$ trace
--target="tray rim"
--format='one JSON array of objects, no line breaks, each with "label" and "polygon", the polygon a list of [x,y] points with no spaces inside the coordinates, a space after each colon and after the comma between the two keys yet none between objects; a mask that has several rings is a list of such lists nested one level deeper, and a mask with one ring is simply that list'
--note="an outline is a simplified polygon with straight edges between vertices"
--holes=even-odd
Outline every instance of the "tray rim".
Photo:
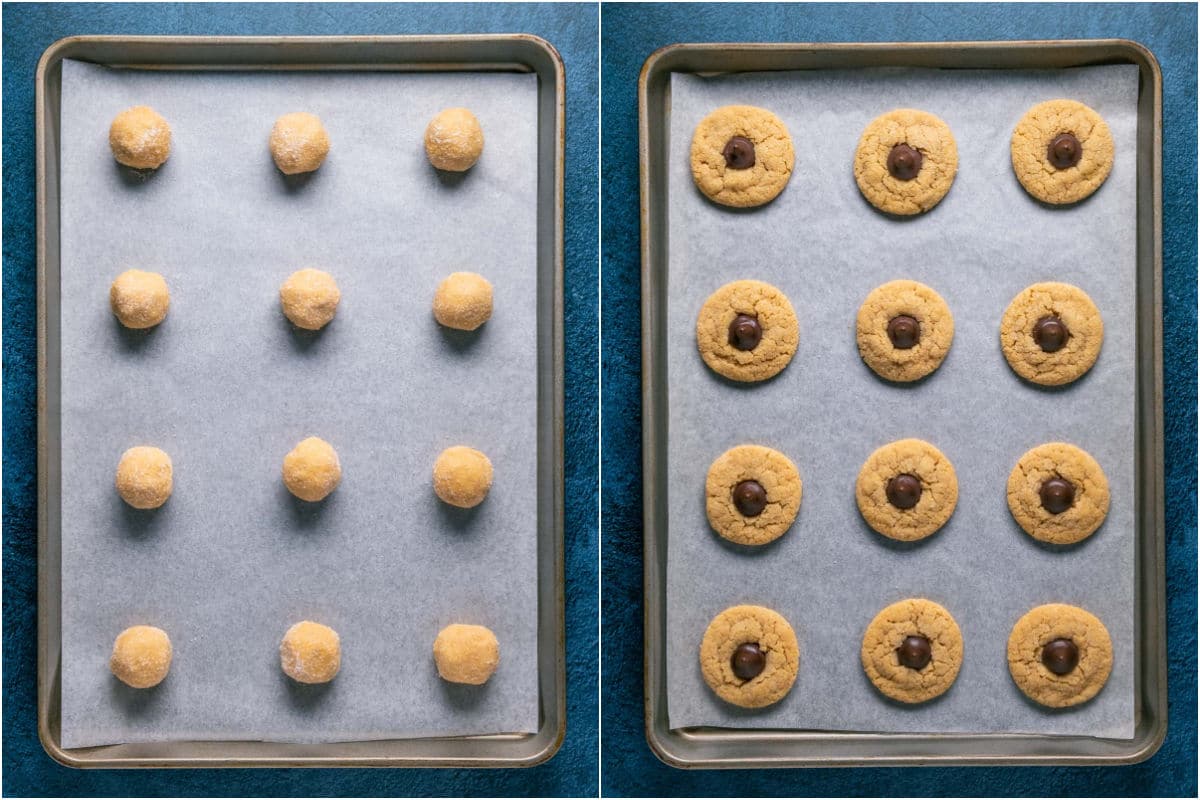
[{"label": "tray rim", "polygon": [[[54,42],[41,54],[35,74],[35,143],[36,179],[38,464],[37,659],[38,738],[45,752],[56,762],[71,768],[405,767],[504,768],[536,766],[551,759],[563,745],[566,729],[565,596],[564,584],[564,362],[563,317],[565,125],[565,65],[559,52],[549,41],[532,33],[441,35],[247,36],[68,35]],[[547,231],[543,213],[539,213],[539,251],[544,247],[543,236],[550,238],[551,262],[548,270],[539,263],[538,272],[548,272],[550,285],[537,290],[549,292],[549,375],[538,373],[539,417],[549,418],[549,434],[539,421],[538,442],[550,436],[548,454],[539,458],[539,481],[547,481],[552,514],[547,533],[539,523],[539,561],[548,545],[550,563],[538,568],[538,637],[542,640],[547,599],[552,605],[554,651],[551,698],[539,677],[539,705],[551,713],[542,715],[537,733],[375,740],[356,744],[405,751],[415,743],[476,743],[502,750],[513,750],[515,755],[422,757],[399,754],[341,757],[298,754],[349,743],[318,745],[232,740],[216,741],[182,740],[165,744],[186,745],[212,754],[185,756],[133,757],[95,755],[100,752],[137,745],[116,745],[64,749],[50,730],[49,711],[54,697],[61,650],[51,661],[45,636],[49,625],[57,625],[61,639],[61,618],[50,619],[46,602],[52,585],[61,593],[61,574],[50,574],[46,554],[49,545],[48,494],[49,468],[47,418],[49,397],[47,393],[48,245],[46,110],[47,75],[77,46],[106,45],[204,47],[237,46],[326,46],[365,45],[400,48],[435,44],[513,45],[530,50],[528,55],[547,61],[548,68],[525,62],[482,62],[507,71],[522,67],[553,83],[553,138],[545,147],[553,148],[551,193],[554,205]],[[405,61],[401,59],[381,64],[394,71],[469,71],[470,61]],[[219,752],[222,747],[231,750],[247,747],[297,750],[294,754],[239,756]],[[336,66],[349,71],[372,69],[371,61],[300,65],[309,71]],[[271,68],[272,61],[263,60],[246,66]],[[187,62],[175,70],[203,67],[197,62]],[[547,740],[531,753],[525,743]],[[546,570],[553,573],[549,592],[544,586]],[[550,461],[549,478],[541,477],[547,457]],[[540,115],[544,89],[539,85]]]},{"label": "tray rim", "polygon": [[[1167,698],[1163,465],[1161,172],[1162,168],[1162,72],[1155,55],[1145,46],[1127,38],[1092,39],[893,42],[774,42],[676,43],[659,48],[646,58],[638,78],[638,101],[641,294],[642,351],[643,593],[643,661],[644,731],[649,748],[664,764],[681,769],[882,766],[1021,765],[1119,765],[1139,763],[1153,756],[1162,745],[1167,729]],[[658,709],[655,681],[665,674],[665,645],[653,636],[665,614],[665,583],[660,587],[657,547],[667,535],[656,527],[658,441],[667,420],[657,414],[655,274],[657,248],[663,246],[653,233],[650,128],[650,82],[676,70],[663,63],[676,54],[756,53],[815,54],[868,53],[893,58],[871,66],[948,66],[955,50],[988,53],[1081,49],[1120,54],[1126,63],[1138,64],[1143,84],[1139,93],[1139,106],[1148,91],[1152,108],[1150,200],[1148,212],[1139,208],[1138,219],[1146,212],[1151,216],[1150,275],[1154,314],[1149,326],[1153,387],[1137,386],[1137,438],[1143,455],[1139,458],[1138,485],[1144,480],[1140,467],[1148,452],[1153,468],[1151,496],[1138,498],[1138,508],[1150,502],[1151,530],[1142,530],[1145,512],[1138,511],[1139,538],[1148,536],[1156,557],[1155,585],[1149,599],[1135,602],[1135,637],[1143,640],[1141,603],[1147,601],[1157,629],[1154,675],[1138,677],[1136,705],[1140,713],[1146,678],[1154,679],[1156,708],[1151,729],[1141,739],[1121,740],[1039,734],[897,734],[767,729],[669,728],[665,707]],[[975,744],[1003,740],[1032,742],[1105,741],[1130,745],[1115,755],[1057,754],[1031,756],[984,753]],[[695,754],[698,740],[737,738],[756,745],[780,740],[796,742],[795,752],[785,756],[705,757]],[[803,741],[913,742],[917,748],[894,755],[841,754],[822,758],[802,755]],[[946,54],[940,65],[905,63],[905,57],[920,53]],[[749,71],[817,70],[830,67],[794,66],[779,68],[713,69],[713,73]],[[1145,269],[1144,243],[1138,241],[1138,283]],[[1145,568],[1140,564],[1142,547],[1137,550],[1136,580],[1140,587]],[[1139,341],[1147,332],[1141,314],[1136,324]],[[1152,440],[1143,443],[1141,427],[1149,426]],[[1152,390],[1150,410],[1143,409],[1146,390]],[[937,744],[952,743],[949,751],[935,752]],[[1139,202],[1144,194],[1139,179]],[[962,752],[952,752],[960,741]]]}]

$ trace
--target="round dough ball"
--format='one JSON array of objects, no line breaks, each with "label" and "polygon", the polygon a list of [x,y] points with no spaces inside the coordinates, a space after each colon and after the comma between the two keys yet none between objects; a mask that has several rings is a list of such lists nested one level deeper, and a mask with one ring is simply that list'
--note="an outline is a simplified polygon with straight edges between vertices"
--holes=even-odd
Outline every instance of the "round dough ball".
[{"label": "round dough ball", "polygon": [[493,467],[486,455],[479,451],[465,446],[455,446],[442,451],[434,465],[433,480],[435,492],[442,501],[459,508],[470,508],[478,505],[485,499],[492,483]]},{"label": "round dough ball", "polygon": [[298,498],[310,502],[321,501],[337,488],[341,479],[341,469],[337,453],[331,445],[318,437],[309,437],[297,444],[284,458],[282,472],[284,483],[292,494]]},{"label": "round dough ball", "polygon": [[321,166],[330,149],[330,140],[318,116],[305,112],[298,112],[283,115],[277,119],[271,132],[269,141],[272,158],[280,171],[289,175],[315,171]]},{"label": "round dough ball", "polygon": [[114,158],[123,165],[138,169],[155,169],[167,160],[170,154],[171,130],[167,121],[149,106],[136,106],[121,112],[110,125],[109,142]]},{"label": "round dough ball", "polygon": [[479,274],[467,272],[455,272],[442,281],[437,288],[433,303],[433,313],[438,323],[449,328],[467,331],[473,331],[489,320],[493,306],[493,291],[492,284]]},{"label": "round dough ball", "polygon": [[492,631],[486,627],[477,625],[451,624],[440,631],[433,645],[433,654],[440,677],[448,682],[475,685],[484,684],[494,672],[499,662],[499,648],[498,641]]},{"label": "round dough ball", "polygon": [[153,626],[138,625],[126,629],[115,639],[110,660],[110,668],[114,676],[131,687],[141,689],[156,686],[167,676],[171,664],[173,652],[169,636],[162,630]]},{"label": "round dough ball", "polygon": [[329,273],[317,269],[307,268],[293,273],[280,287],[280,296],[283,313],[295,326],[308,330],[319,330],[334,318],[340,299],[340,292],[334,279]]},{"label": "round dough ball", "polygon": [[138,270],[128,270],[119,275],[110,286],[110,305],[114,314],[125,327],[133,329],[146,329],[158,325],[166,316],[170,300],[168,287],[165,280],[160,274]]},{"label": "round dough ball", "polygon": [[327,626],[309,621],[302,621],[289,628],[280,644],[281,668],[289,677],[298,682],[308,684],[319,684],[331,681],[340,670],[340,640],[337,632]]},{"label": "round dough ball", "polygon": [[431,120],[425,131],[424,142],[428,159],[435,168],[446,171],[461,172],[468,170],[477,162],[483,150],[484,138],[479,121],[471,111],[465,108],[456,107],[443,110]]},{"label": "round dough ball", "polygon": [[137,509],[154,509],[163,505],[172,493],[173,483],[173,467],[170,457],[160,448],[146,446],[136,446],[125,451],[118,465],[115,483],[117,491],[125,502]]}]

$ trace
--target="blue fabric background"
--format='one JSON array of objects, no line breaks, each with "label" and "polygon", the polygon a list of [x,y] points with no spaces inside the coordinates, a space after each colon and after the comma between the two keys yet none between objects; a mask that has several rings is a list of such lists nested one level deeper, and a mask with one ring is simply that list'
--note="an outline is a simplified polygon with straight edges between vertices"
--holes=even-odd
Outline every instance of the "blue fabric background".
[{"label": "blue fabric background", "polygon": [[[604,192],[602,232],[603,435],[603,683],[602,788],[606,795],[770,796],[775,795],[985,795],[1098,796],[1196,794],[1196,179],[1196,6],[1175,5],[889,5],[837,4],[741,6],[687,5],[604,5],[601,22]],[[1168,739],[1157,755],[1143,764],[1119,768],[965,768],[691,772],[672,769],[657,761],[646,745],[643,733],[641,620],[642,614],[639,274],[637,79],[644,60],[659,47],[680,42],[775,41],[826,42],[1092,38],[1127,37],[1148,46],[1158,58],[1164,75],[1164,361],[1170,698]]]},{"label": "blue fabric background", "polygon": [[[187,4],[3,5],[4,184],[3,189],[3,427],[4,687],[3,788],[5,795],[361,796],[376,795],[592,795],[596,794],[597,504],[596,258],[597,8],[593,4],[565,5]],[[85,34],[223,34],[227,35],[481,33],[534,33],[552,42],[564,59],[567,74],[566,257],[566,535],[568,690],[568,727],[564,746],[550,762],[529,770],[288,770],[78,771],[59,766],[44,753],[36,734],[36,401],[34,79],[36,64],[44,49],[63,36]]]}]

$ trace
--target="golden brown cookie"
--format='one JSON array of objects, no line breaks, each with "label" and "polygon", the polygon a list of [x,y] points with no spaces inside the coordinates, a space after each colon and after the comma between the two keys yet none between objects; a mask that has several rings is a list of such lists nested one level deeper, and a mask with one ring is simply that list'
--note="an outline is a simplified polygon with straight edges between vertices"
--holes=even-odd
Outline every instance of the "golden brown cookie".
[{"label": "golden brown cookie", "polygon": [[1087,538],[1102,524],[1108,512],[1110,497],[1108,483],[1100,466],[1086,451],[1069,444],[1056,442],[1041,445],[1030,450],[1021,457],[1009,476],[1007,487],[1007,501],[1013,517],[1028,534],[1039,541],[1060,545],[1073,544]]},{"label": "golden brown cookie", "polygon": [[1043,202],[1057,205],[1075,203],[1091,195],[1104,183],[1112,168],[1114,155],[1114,144],[1110,130],[1103,118],[1091,108],[1074,100],[1058,99],[1044,102],[1029,109],[1016,125],[1011,140],[1011,160],[1016,177],[1029,194]]},{"label": "golden brown cookie", "polygon": [[1003,353],[1011,368],[1024,379],[1038,384],[1055,386],[1072,382],[1086,373],[1094,365],[1103,343],[1104,327],[1099,310],[1084,291],[1072,285],[1058,282],[1044,282],[1030,285],[1013,299],[1006,310],[1001,321],[1000,338]]},{"label": "golden brown cookie", "polygon": [[912,215],[928,211],[938,204],[950,189],[957,171],[957,151],[955,139],[947,124],[932,114],[914,109],[897,109],[877,117],[868,124],[860,138],[854,160],[854,175],[861,192],[872,205],[885,212],[898,215]]},{"label": "golden brown cookie", "polygon": [[862,359],[876,374],[888,380],[899,382],[915,381],[931,373],[938,368],[948,353],[954,334],[954,320],[948,306],[938,293],[926,285],[910,280],[896,280],[879,286],[870,293],[859,308],[857,319],[857,344]]},{"label": "golden brown cookie", "polygon": [[1007,657],[1010,673],[1017,686],[1031,699],[1040,704],[1051,707],[1069,707],[1089,701],[1102,689],[1110,674],[1113,661],[1112,641],[1107,630],[1100,620],[1082,608],[1064,604],[1047,604],[1032,609],[1015,624],[1008,640]]},{"label": "golden brown cookie", "polygon": [[712,529],[725,539],[744,545],[761,545],[775,540],[785,533],[794,521],[801,501],[802,485],[796,466],[784,455],[773,449],[756,445],[742,445],[730,449],[715,460],[709,469],[706,482],[706,513]]},{"label": "golden brown cookie", "polygon": [[770,705],[782,699],[792,686],[798,673],[800,655],[796,635],[786,619],[773,610],[760,606],[740,605],[725,610],[715,617],[706,630],[700,649],[700,665],[705,681],[722,700],[746,708],[758,708]]},{"label": "golden brown cookie", "polygon": [[950,461],[935,446],[917,439],[904,439],[882,446],[872,453],[861,468],[856,485],[856,499],[861,514],[870,527],[887,537],[902,541],[913,541],[927,537],[942,527],[953,513],[958,496],[956,473]]},{"label": "golden brown cookie", "polygon": [[906,599],[884,608],[872,621],[864,633],[861,651],[861,661],[866,674],[878,690],[894,700],[911,704],[924,702],[945,693],[954,682],[960,669],[963,656],[963,639],[959,628],[947,609],[927,599]]},{"label": "golden brown cookie", "polygon": [[790,301],[779,289],[767,283],[755,280],[738,280],[723,286],[707,298],[697,318],[697,342],[701,356],[707,365],[718,374],[736,381],[755,382],[773,377],[786,367],[795,353],[798,343],[798,323]]},{"label": "golden brown cookie", "polygon": [[770,111],[752,106],[732,105],[717,109],[702,120],[694,132],[691,149],[691,166],[695,184],[708,198],[721,205],[736,207],[752,207],[768,203],[781,193],[793,172],[794,152],[790,136],[782,120]]}]

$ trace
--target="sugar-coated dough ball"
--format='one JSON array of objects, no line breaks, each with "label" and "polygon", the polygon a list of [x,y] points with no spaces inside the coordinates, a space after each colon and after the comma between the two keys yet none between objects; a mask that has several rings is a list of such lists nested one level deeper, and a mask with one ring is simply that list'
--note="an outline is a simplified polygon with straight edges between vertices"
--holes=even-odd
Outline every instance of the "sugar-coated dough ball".
[{"label": "sugar-coated dough ball", "polygon": [[491,316],[493,304],[493,293],[492,284],[479,274],[467,272],[455,272],[443,280],[437,288],[433,303],[433,312],[436,320],[442,325],[454,329],[472,331],[484,324]]},{"label": "sugar-coated dough ball", "polygon": [[493,470],[490,460],[480,451],[464,446],[453,446],[443,451],[435,462],[433,474],[434,491],[440,499],[448,504],[462,508],[472,508],[484,500],[492,484]]},{"label": "sugar-coated dough ball", "polygon": [[334,318],[340,299],[340,292],[334,278],[328,273],[317,269],[307,268],[293,273],[280,288],[280,295],[283,313],[294,325],[307,330],[318,330],[327,324]]},{"label": "sugar-coated dough ball", "polygon": [[484,143],[483,133],[478,120],[472,112],[465,108],[457,107],[443,110],[431,120],[426,129],[424,139],[426,152],[431,165],[440,170],[460,172],[470,169],[480,157]]},{"label": "sugar-coated dough ball", "polygon": [[110,660],[110,669],[115,676],[129,686],[140,689],[153,687],[161,682],[167,675],[171,664],[173,652],[171,643],[167,634],[157,627],[138,625],[126,629],[115,639]]},{"label": "sugar-coated dough ball", "polygon": [[110,305],[114,314],[125,327],[135,329],[146,329],[159,324],[166,316],[169,305],[169,291],[165,280],[160,274],[138,270],[129,270],[117,276],[110,288]]},{"label": "sugar-coated dough ball", "polygon": [[317,502],[322,500],[338,487],[341,479],[341,469],[337,453],[331,445],[317,437],[309,437],[302,441],[285,456],[282,469],[283,479],[290,492],[297,497],[308,502]]},{"label": "sugar-coated dough ball", "polygon": [[289,628],[280,644],[280,656],[282,671],[295,681],[308,684],[326,683],[335,677],[340,667],[340,640],[338,634],[330,627],[310,621],[302,621]]},{"label": "sugar-coated dough ball", "polygon": [[499,662],[499,646],[495,635],[487,627],[476,625],[451,624],[440,631],[433,645],[433,654],[440,677],[449,682],[476,685],[484,684],[494,672]]},{"label": "sugar-coated dough ball", "polygon": [[118,465],[115,482],[117,490],[124,501],[134,508],[143,509],[154,509],[163,505],[171,494],[173,485],[173,469],[171,459],[162,449],[148,446],[136,446],[125,451]]},{"label": "sugar-coated dough ball", "polygon": [[316,115],[305,112],[284,114],[275,121],[270,137],[270,150],[276,166],[285,174],[297,174],[315,171],[321,166],[330,148],[329,138],[320,120]]},{"label": "sugar-coated dough ball", "polygon": [[158,167],[167,160],[170,152],[171,130],[166,120],[151,108],[146,106],[137,106],[122,112],[114,119],[110,127],[109,142],[114,158],[123,165],[139,169],[152,169]]}]

